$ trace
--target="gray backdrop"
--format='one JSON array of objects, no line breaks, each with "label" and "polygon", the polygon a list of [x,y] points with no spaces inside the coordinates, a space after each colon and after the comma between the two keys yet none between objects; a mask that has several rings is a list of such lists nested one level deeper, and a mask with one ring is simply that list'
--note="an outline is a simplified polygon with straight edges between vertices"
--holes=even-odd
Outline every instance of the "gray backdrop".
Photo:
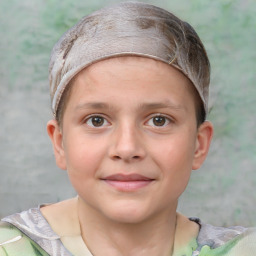
[{"label": "gray backdrop", "polygon": [[[256,195],[255,191],[256,181],[256,131],[255,127],[256,89],[256,53],[255,49],[256,33],[256,2],[252,0],[190,0],[146,1],[164,7],[191,23],[195,27],[206,47],[212,64],[211,99],[211,112],[209,118],[215,125],[215,136],[208,159],[201,170],[193,172],[189,186],[180,201],[179,210],[189,216],[199,216],[205,221],[220,225],[256,225]],[[0,135],[0,217],[43,203],[55,202],[75,195],[64,172],[56,167],[50,142],[46,133],[46,122],[51,117],[49,96],[48,94],[47,67],[51,48],[64,31],[86,14],[106,4],[120,1],[44,0],[0,0],[0,9]]]}]

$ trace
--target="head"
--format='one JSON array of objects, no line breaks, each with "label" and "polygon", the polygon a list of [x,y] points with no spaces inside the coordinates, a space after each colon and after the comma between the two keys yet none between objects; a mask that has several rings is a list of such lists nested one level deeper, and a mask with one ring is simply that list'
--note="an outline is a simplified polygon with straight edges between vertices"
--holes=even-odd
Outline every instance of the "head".
[{"label": "head", "polygon": [[160,8],[148,4],[137,2],[125,2],[112,7],[105,8],[85,17],[77,24],[63,35],[53,49],[49,69],[50,73],[49,76],[51,92],[52,110],[55,117],[60,123],[64,112],[69,88],[72,83],[72,79],[82,70],[88,66],[98,61],[108,58],[120,56],[136,56],[147,57],[159,60],[178,69],[186,76],[190,79],[199,96],[199,103],[197,100],[197,115],[198,125],[204,121],[206,117],[208,109],[208,93],[210,73],[210,66],[206,52],[200,39],[192,27],[187,23],[181,20],[174,15]]},{"label": "head", "polygon": [[52,104],[55,120],[48,122],[48,132],[53,143],[57,165],[68,172],[70,180],[83,202],[84,209],[94,213],[94,215],[121,222],[136,223],[176,210],[178,198],[185,188],[189,179],[191,170],[199,168],[207,155],[212,134],[212,125],[204,120],[207,107],[209,77],[209,63],[201,42],[191,27],[166,11],[143,3],[123,3],[115,7],[104,9],[85,18],[63,36],[54,49],[50,69],[50,80],[52,92]]}]

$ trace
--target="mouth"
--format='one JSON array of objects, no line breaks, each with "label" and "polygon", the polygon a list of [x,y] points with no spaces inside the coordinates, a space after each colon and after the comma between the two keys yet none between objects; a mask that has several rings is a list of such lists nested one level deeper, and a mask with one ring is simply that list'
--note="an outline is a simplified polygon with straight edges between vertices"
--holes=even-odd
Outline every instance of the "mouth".
[{"label": "mouth", "polygon": [[112,187],[120,191],[127,192],[132,192],[143,188],[151,184],[151,183],[156,180],[142,175],[136,174],[131,174],[127,175],[121,174],[113,174],[115,175],[111,175],[104,178],[102,180]]}]

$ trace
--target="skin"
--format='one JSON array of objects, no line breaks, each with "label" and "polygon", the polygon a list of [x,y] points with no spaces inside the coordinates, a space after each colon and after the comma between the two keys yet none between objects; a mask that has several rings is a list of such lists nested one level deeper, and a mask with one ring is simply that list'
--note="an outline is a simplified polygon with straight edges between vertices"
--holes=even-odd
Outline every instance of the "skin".
[{"label": "skin", "polygon": [[[62,169],[67,170],[71,183],[79,195],[78,210],[83,239],[94,255],[160,255],[171,255],[175,231],[176,211],[178,199],[187,186],[192,169],[198,169],[207,155],[213,132],[212,123],[206,122],[197,127],[192,83],[180,72],[171,66],[155,60],[139,57],[119,57],[101,61],[90,66],[79,73],[74,82],[64,114],[62,128],[54,120],[48,121],[47,130],[53,144],[57,165]],[[120,181],[120,177],[126,181]]]}]

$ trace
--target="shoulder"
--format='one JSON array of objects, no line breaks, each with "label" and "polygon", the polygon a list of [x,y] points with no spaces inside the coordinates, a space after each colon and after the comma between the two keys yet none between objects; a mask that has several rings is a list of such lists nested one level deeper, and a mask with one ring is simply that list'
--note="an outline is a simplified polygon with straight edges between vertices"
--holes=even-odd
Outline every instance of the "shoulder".
[{"label": "shoulder", "polygon": [[198,237],[198,244],[201,245],[207,244],[213,248],[216,248],[224,244],[237,236],[242,234],[246,232],[247,228],[241,226],[225,227],[214,226],[212,225],[200,222],[199,224],[200,226],[200,231]]},{"label": "shoulder", "polygon": [[198,245],[198,254],[194,255],[205,256],[242,256],[240,255],[247,256],[254,256],[256,249],[256,228],[247,228],[239,226],[228,227],[228,228],[223,227],[219,227],[208,224],[202,223],[199,221],[200,226],[201,226],[199,234],[197,239]]},{"label": "shoulder", "polygon": [[37,244],[22,232],[14,226],[12,224],[4,222],[0,222],[0,255],[5,255],[18,256],[22,255],[41,256],[48,256],[48,254]]},{"label": "shoulder", "polygon": [[[49,224],[42,214],[39,207],[37,208],[32,208],[26,211],[8,216],[2,219],[3,226],[0,226],[0,236],[7,231],[3,228],[8,226],[9,230],[14,230],[25,237],[27,237],[37,245],[45,250],[49,254],[34,254],[37,255],[56,255],[57,251],[61,256],[71,256],[71,254],[66,250],[61,241],[59,236],[54,232]],[[26,255],[35,255],[33,254],[23,254]],[[16,254],[10,254],[13,256]]]}]

